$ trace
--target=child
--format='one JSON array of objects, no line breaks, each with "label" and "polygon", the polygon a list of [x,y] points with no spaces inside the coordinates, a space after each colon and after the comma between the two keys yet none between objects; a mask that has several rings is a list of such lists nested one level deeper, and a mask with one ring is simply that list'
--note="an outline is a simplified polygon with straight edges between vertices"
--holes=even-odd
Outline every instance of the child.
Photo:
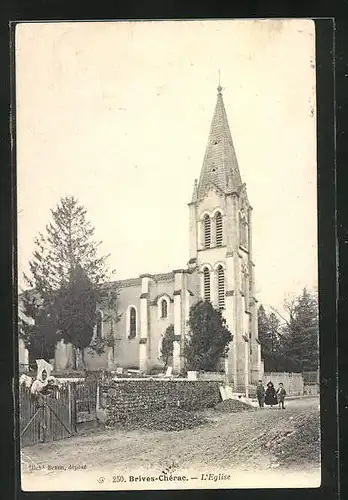
[{"label": "child", "polygon": [[279,387],[277,390],[277,398],[279,406],[279,409],[285,409],[284,402],[286,394],[286,391],[283,386],[283,383],[279,383]]},{"label": "child", "polygon": [[256,389],[256,393],[259,405],[260,408],[264,408],[265,398],[265,390],[263,385],[262,380],[259,380]]}]

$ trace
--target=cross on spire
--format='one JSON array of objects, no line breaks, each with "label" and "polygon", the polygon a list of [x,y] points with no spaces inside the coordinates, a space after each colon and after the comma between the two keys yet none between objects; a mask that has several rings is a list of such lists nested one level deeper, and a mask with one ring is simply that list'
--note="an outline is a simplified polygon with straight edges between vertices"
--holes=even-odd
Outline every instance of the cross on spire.
[{"label": "cross on spire", "polygon": [[222,89],[220,81],[220,68],[218,71],[219,77],[219,81],[217,89],[219,94],[221,94],[222,90]]}]

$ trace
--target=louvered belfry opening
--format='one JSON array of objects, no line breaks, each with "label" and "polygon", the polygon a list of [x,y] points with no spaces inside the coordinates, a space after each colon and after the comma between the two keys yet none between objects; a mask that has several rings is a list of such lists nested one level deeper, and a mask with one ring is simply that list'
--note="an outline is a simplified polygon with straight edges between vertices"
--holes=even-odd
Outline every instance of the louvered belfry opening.
[{"label": "louvered belfry opening", "polygon": [[210,301],[210,273],[208,268],[205,268],[203,272],[204,280],[204,300],[206,301]]},{"label": "louvered belfry opening", "polygon": [[205,248],[209,248],[211,244],[211,221],[209,215],[206,215],[204,218],[204,246]]},{"label": "louvered belfry opening", "polygon": [[223,267],[220,264],[217,270],[218,284],[218,305],[219,309],[224,309],[225,307],[225,275]]},{"label": "louvered belfry opening", "polygon": [[223,242],[223,233],[222,216],[220,212],[217,212],[216,217],[216,245],[218,246],[222,246]]}]

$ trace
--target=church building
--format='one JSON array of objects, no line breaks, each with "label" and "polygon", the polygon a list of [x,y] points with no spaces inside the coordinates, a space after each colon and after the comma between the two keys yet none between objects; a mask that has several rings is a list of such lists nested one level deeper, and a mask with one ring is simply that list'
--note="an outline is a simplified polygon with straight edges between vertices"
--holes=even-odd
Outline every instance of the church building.
[{"label": "church building", "polygon": [[[119,293],[117,309],[121,316],[117,323],[107,318],[106,311],[100,308],[100,323],[94,335],[114,336],[114,346],[103,355],[93,355],[86,353],[86,364],[101,368],[110,369],[121,367],[138,369],[144,373],[157,366],[163,366],[160,356],[162,339],[167,327],[173,324],[175,337],[173,359],[173,373],[180,373],[183,366],[183,352],[184,340],[188,333],[189,308],[200,299],[208,300],[216,307],[221,309],[233,337],[225,364],[226,375],[236,391],[244,391],[250,385],[254,385],[261,376],[261,353],[257,330],[257,302],[255,296],[255,269],[252,250],[252,208],[248,199],[246,187],[242,180],[224,105],[221,86],[218,85],[217,99],[199,179],[194,181],[192,197],[189,203],[189,251],[187,267],[163,274],[143,274],[138,277],[109,283],[108,287],[115,287]],[[55,369],[65,369],[69,356],[69,347],[61,342],[56,346]]]}]

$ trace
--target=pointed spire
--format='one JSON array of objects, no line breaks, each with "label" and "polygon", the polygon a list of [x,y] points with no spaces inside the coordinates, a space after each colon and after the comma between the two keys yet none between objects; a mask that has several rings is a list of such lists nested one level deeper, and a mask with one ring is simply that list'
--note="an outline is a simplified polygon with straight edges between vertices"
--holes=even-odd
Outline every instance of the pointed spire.
[{"label": "pointed spire", "polygon": [[204,195],[207,187],[212,184],[218,187],[222,192],[226,193],[239,190],[242,184],[238,163],[230,131],[222,95],[222,88],[220,82],[220,71],[219,74],[219,80],[217,100],[213,117],[211,124],[206,150],[197,190],[197,197],[200,198]]}]

